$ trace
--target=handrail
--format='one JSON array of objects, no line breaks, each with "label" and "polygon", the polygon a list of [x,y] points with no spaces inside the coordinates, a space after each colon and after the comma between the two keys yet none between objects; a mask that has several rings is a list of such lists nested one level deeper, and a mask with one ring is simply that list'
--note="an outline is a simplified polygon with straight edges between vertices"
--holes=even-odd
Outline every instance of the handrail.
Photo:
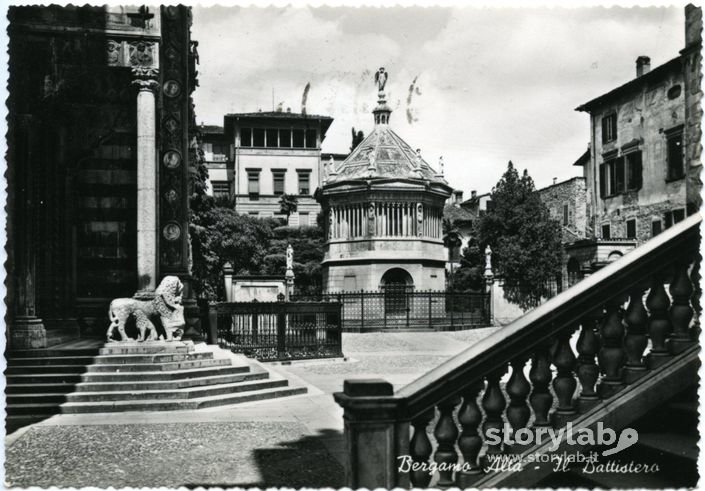
[{"label": "handrail", "polygon": [[470,385],[473,373],[478,378],[504,364],[509,360],[530,350],[544,340],[550,337],[567,324],[576,323],[588,311],[612,297],[623,295],[634,284],[627,279],[640,281],[649,276],[663,264],[662,260],[673,255],[684,255],[683,245],[699,233],[702,216],[698,213],[677,224],[585,279],[433,369],[400,389],[393,397],[405,401],[407,417],[412,418],[443,400],[454,396],[465,386]]},{"label": "handrail", "polygon": [[[470,486],[483,472],[478,460],[484,442],[491,453],[500,452],[503,444],[490,444],[481,437],[480,430],[501,429],[507,421],[514,431],[526,427],[533,413],[533,425],[561,427],[596,404],[608,403],[627,386],[646,374],[650,377],[659,373],[660,367],[672,362],[696,344],[699,323],[691,324],[692,317],[700,313],[698,250],[702,217],[696,213],[658,236],[457,355],[395,392],[391,384],[383,380],[345,380],[343,392],[334,393],[335,401],[344,408],[345,430],[348,451],[347,480],[350,487],[390,487],[404,486],[427,487],[431,482],[430,474],[423,471],[404,472],[398,466],[398,458],[407,458],[422,466],[430,460],[450,465],[458,461],[457,451],[470,466],[470,471],[438,470],[438,486]],[[429,439],[428,424],[434,421],[437,447]],[[503,390],[499,382],[509,368],[512,373]],[[575,346],[571,340],[579,327],[580,335]],[[530,361],[529,383],[524,373]],[[575,399],[578,380],[580,384],[580,396]],[[647,339],[652,340],[647,356]],[[507,407],[505,391],[511,401]],[[553,406],[554,394],[559,405]]]}]

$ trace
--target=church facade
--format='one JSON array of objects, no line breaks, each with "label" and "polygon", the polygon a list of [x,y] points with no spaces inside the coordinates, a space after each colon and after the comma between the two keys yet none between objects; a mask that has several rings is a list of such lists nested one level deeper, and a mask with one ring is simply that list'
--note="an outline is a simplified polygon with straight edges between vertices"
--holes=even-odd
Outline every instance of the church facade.
[{"label": "church facade", "polygon": [[445,271],[446,255],[442,238],[442,221],[444,205],[452,190],[443,177],[390,128],[389,122],[392,109],[387,105],[384,90],[387,74],[381,68],[376,77],[379,90],[378,104],[374,110],[374,129],[342,163],[334,165],[323,182],[317,197],[326,216],[327,240],[323,266],[323,287],[329,292],[372,290],[399,288],[407,290],[445,290]]},{"label": "church facade", "polygon": [[78,336],[81,330],[101,332],[107,328],[107,309],[110,299],[139,293],[148,297],[165,275],[177,275],[185,285],[184,304],[191,320],[196,306],[190,291],[190,256],[188,236],[188,203],[190,170],[197,156],[192,140],[195,130],[191,93],[196,86],[197,43],[190,40],[191,11],[186,7],[27,7],[9,8],[10,70],[8,109],[8,298],[7,334],[11,348],[41,348]]}]

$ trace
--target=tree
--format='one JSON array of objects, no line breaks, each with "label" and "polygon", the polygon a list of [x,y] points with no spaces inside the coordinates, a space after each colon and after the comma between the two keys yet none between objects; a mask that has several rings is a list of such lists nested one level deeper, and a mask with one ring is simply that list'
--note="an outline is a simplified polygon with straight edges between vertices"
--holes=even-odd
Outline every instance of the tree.
[{"label": "tree", "polygon": [[285,214],[288,223],[290,215],[296,212],[298,208],[298,198],[294,195],[282,194],[279,201],[280,209],[280,213]]},{"label": "tree", "polygon": [[465,292],[472,291],[474,292],[483,291],[485,283],[484,274],[484,256],[480,249],[476,236],[474,234],[469,237],[466,247],[462,251],[460,259],[460,266],[457,271],[453,274],[450,288],[452,291]]},{"label": "tree", "polygon": [[491,204],[484,215],[480,217],[477,229],[478,241],[482,250],[489,244],[493,252],[492,261],[494,272],[502,276],[505,282],[505,297],[525,309],[534,307],[550,295],[549,284],[560,274],[562,258],[561,235],[561,225],[555,220],[551,219],[548,208],[542,203],[531,178],[525,169],[521,177],[510,160],[506,171],[492,191],[490,198]]},{"label": "tree", "polygon": [[442,220],[443,240],[444,245],[448,250],[449,260],[451,269],[450,270],[450,284],[452,287],[454,274],[453,268],[454,266],[455,252],[462,244],[462,235],[453,221],[447,218]]}]

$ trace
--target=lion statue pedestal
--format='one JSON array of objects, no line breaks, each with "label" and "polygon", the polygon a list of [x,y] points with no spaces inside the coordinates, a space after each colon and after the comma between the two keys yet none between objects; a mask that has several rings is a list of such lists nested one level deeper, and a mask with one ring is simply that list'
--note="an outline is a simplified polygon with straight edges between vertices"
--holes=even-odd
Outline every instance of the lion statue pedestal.
[{"label": "lion statue pedestal", "polygon": [[110,305],[109,312],[111,323],[107,331],[107,342],[115,342],[112,336],[117,328],[120,335],[120,342],[136,341],[126,335],[125,324],[130,316],[134,317],[138,330],[137,342],[148,340],[153,341],[157,340],[157,331],[151,319],[159,318],[166,333],[166,341],[171,341],[179,339],[185,325],[184,310],[182,303],[183,284],[177,276],[166,276],[155,291],[154,299],[144,300],[132,298],[121,298],[113,300]]}]

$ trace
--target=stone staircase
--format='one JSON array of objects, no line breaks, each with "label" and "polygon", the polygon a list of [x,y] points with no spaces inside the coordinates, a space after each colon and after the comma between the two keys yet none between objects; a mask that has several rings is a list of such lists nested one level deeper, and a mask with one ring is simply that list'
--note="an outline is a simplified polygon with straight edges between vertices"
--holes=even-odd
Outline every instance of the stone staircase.
[{"label": "stone staircase", "polygon": [[8,418],[44,417],[55,414],[119,412],[124,411],[160,411],[197,409],[300,394],[306,392],[306,387],[292,387],[286,379],[271,374],[259,364],[244,357],[205,344],[195,345],[191,342],[154,342],[109,343],[102,347],[69,349],[22,350],[8,353],[6,375],[6,398]]},{"label": "stone staircase", "polygon": [[[560,487],[603,488],[636,488],[655,489],[696,487],[698,480],[698,408],[697,387],[691,387],[665,403],[657,407],[629,426],[638,432],[638,443],[611,457],[599,457],[597,464],[589,469],[589,473],[583,472],[584,464],[572,464],[567,472],[555,473],[537,484],[537,487],[556,488]],[[657,464],[659,469],[652,473],[601,472],[598,466],[611,460],[623,463]],[[599,454],[605,449],[597,446],[594,450]]]}]

